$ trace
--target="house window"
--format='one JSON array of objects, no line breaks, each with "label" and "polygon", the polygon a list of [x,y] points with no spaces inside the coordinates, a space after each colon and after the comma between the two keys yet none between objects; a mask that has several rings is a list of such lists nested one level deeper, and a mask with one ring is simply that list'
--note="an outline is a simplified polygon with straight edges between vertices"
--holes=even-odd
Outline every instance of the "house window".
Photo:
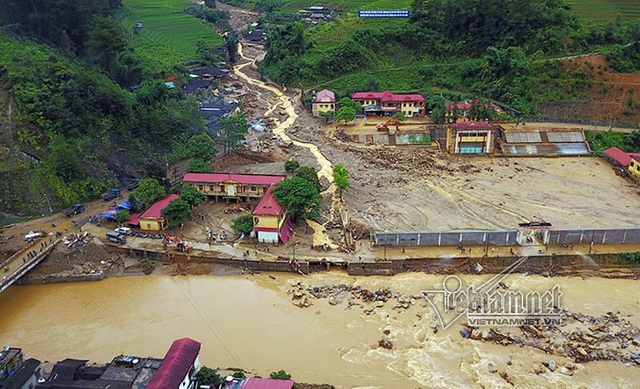
[{"label": "house window", "polygon": [[214,185],[209,185],[209,191],[214,191]]},{"label": "house window", "polygon": [[631,161],[630,164],[631,167],[634,167],[635,165],[633,161]]},{"label": "house window", "polygon": [[204,186],[202,185],[198,185],[198,187],[199,191],[203,191],[204,190]]},{"label": "house window", "polygon": [[220,191],[223,192],[225,191],[225,186],[221,184],[220,187]]},{"label": "house window", "polygon": [[258,217],[254,217],[254,225],[258,225],[259,223],[259,219]]},{"label": "house window", "polygon": [[251,186],[250,190],[254,192],[258,189],[257,188],[256,186]]}]

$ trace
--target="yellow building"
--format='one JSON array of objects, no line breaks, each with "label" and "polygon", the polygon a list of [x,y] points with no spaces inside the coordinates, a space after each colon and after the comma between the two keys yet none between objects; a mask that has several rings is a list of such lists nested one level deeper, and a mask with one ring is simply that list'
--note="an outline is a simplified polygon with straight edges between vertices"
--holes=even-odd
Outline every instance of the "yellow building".
[{"label": "yellow building", "polygon": [[166,221],[162,215],[162,211],[168,206],[170,202],[179,198],[178,194],[170,194],[152,205],[143,213],[137,218],[141,230],[148,231],[159,231],[164,230],[167,226]]},{"label": "yellow building", "polygon": [[332,111],[335,112],[336,107],[336,103],[335,94],[331,91],[326,89],[319,92],[315,93],[312,99],[312,113],[314,117],[319,117],[324,112],[328,112]]},{"label": "yellow building", "polygon": [[446,148],[447,152],[451,154],[481,154],[493,152],[494,136],[494,128],[490,123],[482,121],[478,122],[467,121],[469,122],[460,122],[449,124],[447,129]]},{"label": "yellow building", "polygon": [[635,180],[640,182],[640,153],[629,153],[630,161],[628,167],[628,171],[631,177]]},{"label": "yellow building", "polygon": [[252,214],[253,218],[253,230],[259,242],[264,243],[270,243],[287,242],[291,235],[292,228],[286,217],[286,212],[277,202],[270,191],[274,185],[283,180],[285,176],[218,173],[186,173],[182,182],[191,184],[200,192],[210,199],[227,199],[248,200],[260,198],[259,202]]}]

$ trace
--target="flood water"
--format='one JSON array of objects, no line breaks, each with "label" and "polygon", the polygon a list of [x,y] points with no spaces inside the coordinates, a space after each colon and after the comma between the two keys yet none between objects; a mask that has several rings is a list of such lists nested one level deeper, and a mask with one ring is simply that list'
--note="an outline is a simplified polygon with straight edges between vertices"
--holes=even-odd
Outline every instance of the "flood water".
[{"label": "flood water", "polygon": [[[534,374],[532,364],[553,359],[562,364],[565,358],[549,356],[537,350],[512,346],[506,347],[463,339],[458,332],[458,324],[434,334],[429,325],[435,318],[421,302],[402,312],[392,310],[390,304],[368,316],[358,307],[346,309],[346,302],[332,307],[327,300],[314,300],[314,305],[304,309],[294,306],[286,292],[294,282],[316,285],[343,283],[356,284],[371,289],[387,286],[396,291],[413,294],[441,286],[444,276],[410,273],[388,278],[378,277],[359,278],[333,272],[304,277],[274,274],[275,280],[266,275],[227,277],[195,276],[155,276],[107,279],[99,282],[28,286],[14,286],[0,295],[0,343],[23,348],[25,356],[51,361],[67,358],[89,359],[94,362],[108,362],[117,354],[162,357],[175,338],[190,337],[202,343],[202,362],[209,367],[239,367],[265,377],[272,371],[284,369],[300,382],[329,383],[341,387],[413,388],[418,387],[499,387],[508,385],[498,374],[489,372],[489,364],[514,376],[518,387],[591,387],[596,388],[635,387],[640,379],[640,368],[628,367],[616,362],[597,362],[581,365],[573,377],[558,373]],[[562,307],[595,316],[612,310],[632,315],[629,320],[640,326],[640,289],[637,281],[627,280],[528,277],[513,274],[505,282],[522,290],[545,290],[558,283],[562,290]],[[387,328],[394,343],[393,350],[380,349],[377,344]],[[483,283],[488,277],[464,277],[468,283]]]}]

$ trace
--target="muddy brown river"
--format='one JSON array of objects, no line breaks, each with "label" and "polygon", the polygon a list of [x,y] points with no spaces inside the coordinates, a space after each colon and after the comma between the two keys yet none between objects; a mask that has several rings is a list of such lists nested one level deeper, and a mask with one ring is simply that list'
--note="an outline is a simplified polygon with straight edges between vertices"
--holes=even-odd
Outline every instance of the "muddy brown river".
[{"label": "muddy brown river", "polygon": [[[266,275],[227,277],[195,276],[156,276],[108,279],[96,282],[30,286],[14,286],[0,295],[0,342],[23,349],[26,356],[51,361],[72,357],[105,363],[118,354],[162,357],[174,339],[187,336],[202,342],[202,362],[209,367],[240,367],[264,377],[272,371],[284,369],[300,382],[330,383],[342,388],[489,387],[509,386],[498,374],[490,372],[489,364],[515,377],[517,387],[591,387],[595,388],[636,387],[640,379],[640,369],[615,362],[594,362],[580,365],[572,377],[557,372],[535,375],[532,367],[534,363],[553,359],[560,365],[566,360],[562,357],[549,356],[538,350],[513,346],[502,346],[464,339],[459,334],[459,324],[434,334],[429,325],[435,318],[421,302],[401,311],[392,310],[390,304],[368,316],[357,306],[346,310],[346,302],[333,306],[326,300],[313,300],[313,306],[303,309],[292,305],[291,296],[286,293],[292,283],[299,282],[315,286],[340,283],[355,284],[371,289],[387,286],[398,292],[413,294],[439,287],[445,277],[415,273],[405,274],[389,278],[378,277],[356,278],[333,272],[304,277],[274,274],[275,280]],[[563,291],[561,305],[569,310],[594,315],[621,310],[636,325],[640,324],[640,288],[637,281],[625,280],[566,278],[543,278],[531,276],[513,275],[506,279],[507,284],[522,290],[545,290],[558,283]],[[395,346],[392,350],[379,348],[377,343],[388,329]],[[464,278],[467,283],[481,283],[489,277],[475,276]]]}]

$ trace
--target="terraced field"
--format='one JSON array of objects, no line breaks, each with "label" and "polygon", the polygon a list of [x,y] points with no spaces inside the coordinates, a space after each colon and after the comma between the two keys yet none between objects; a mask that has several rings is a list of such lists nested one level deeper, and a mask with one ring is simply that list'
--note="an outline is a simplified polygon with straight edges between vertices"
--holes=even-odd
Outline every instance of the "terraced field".
[{"label": "terraced field", "polygon": [[[151,2],[144,0],[123,0],[124,10],[122,16],[122,24],[124,28],[132,32],[132,39],[136,50],[145,58],[154,64],[153,69],[158,70],[172,66],[177,63],[197,59],[195,51],[197,41],[203,41],[211,47],[220,44],[223,40],[206,23],[185,13],[183,9],[193,3],[183,0],[158,0]],[[133,26],[137,23],[143,23],[143,28],[137,33],[133,33]]]},{"label": "terraced field", "polygon": [[636,0],[565,0],[569,4],[576,14],[586,20],[598,23],[605,23],[615,19],[618,14],[622,15],[623,20],[635,20],[640,19],[640,1]]}]

